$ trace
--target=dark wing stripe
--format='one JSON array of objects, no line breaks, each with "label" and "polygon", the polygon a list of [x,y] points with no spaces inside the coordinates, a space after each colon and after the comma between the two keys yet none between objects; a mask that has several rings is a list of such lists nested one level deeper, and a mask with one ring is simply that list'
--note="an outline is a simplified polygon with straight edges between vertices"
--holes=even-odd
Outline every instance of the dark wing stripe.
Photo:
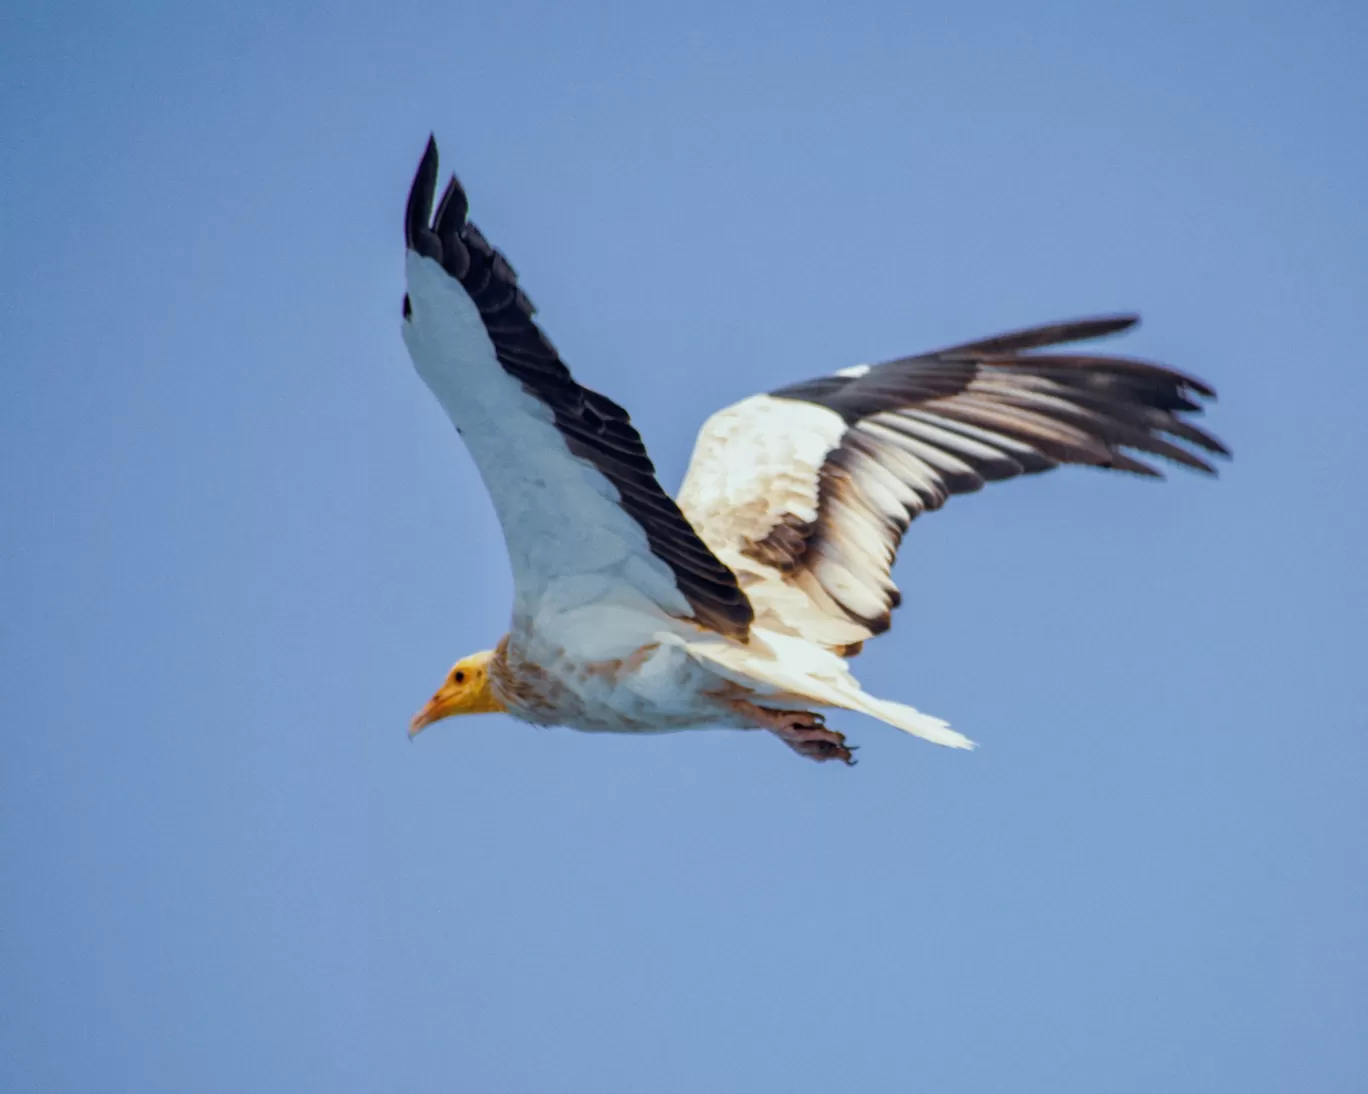
[{"label": "dark wing stripe", "polygon": [[[962,437],[967,440],[980,442],[991,451],[999,451],[1005,454],[1003,458],[1021,469],[1015,473],[1007,463],[1002,466],[1006,474],[990,476],[995,480],[1019,473],[1033,473],[1051,469],[1058,464],[1022,440],[923,410],[907,409],[887,417],[895,421],[900,419],[923,424],[918,431],[934,441],[934,431],[942,430],[953,437]],[[881,415],[875,421],[882,421],[886,418]]]},{"label": "dark wing stripe", "polygon": [[438,172],[438,152],[431,137],[411,189],[406,211],[405,236],[409,249],[439,262],[450,276],[458,280],[476,304],[502,368],[549,408],[570,452],[589,462],[618,489],[621,508],[643,528],[651,551],[669,566],[700,624],[737,639],[746,640],[754,613],[733,572],[714,556],[657,481],[653,465],[626,411],[611,400],[578,385],[532,317],[536,309],[516,283],[516,271],[468,219],[468,199],[454,175],[447,185],[433,219],[429,221]]},{"label": "dark wing stripe", "polygon": [[1009,332],[978,341],[945,348],[922,356],[923,358],[942,359],[961,357],[977,360],[1001,354],[1016,354],[1026,350],[1089,340],[1124,331],[1136,325],[1140,319],[1136,314],[1122,315],[1065,321]]},{"label": "dark wing stripe", "polygon": [[1085,464],[1160,478],[1160,473],[1125,450],[1157,456],[1204,473],[1215,469],[1198,453],[1229,454],[1217,439],[1179,416],[1200,411],[1199,399],[1215,397],[1211,388],[1197,379],[1147,361],[1104,355],[1024,352],[1119,332],[1136,324],[1135,316],[1116,316],[1054,324],[1006,334],[920,356],[897,359],[856,374],[825,377],[780,389],[771,395],[819,404],[843,416],[848,430],[819,473],[817,518],[809,523],[786,519],[745,553],[774,566],[821,605],[830,604],[875,635],[887,627],[900,597],[889,573],[907,524],[921,513],[939,508],[949,496],[979,490],[984,483],[1048,470],[1064,463]]},{"label": "dark wing stripe", "polygon": [[[1111,460],[1117,447],[1130,447],[1161,456],[1197,470],[1213,472],[1211,465],[1187,451],[1155,435],[1154,427],[1123,420],[1140,416],[1122,404],[1108,407],[1111,413],[1103,413],[1065,398],[1013,388],[1010,384],[995,385],[981,387],[984,395],[974,400],[973,405],[983,405],[992,400],[1031,414],[1040,420],[1057,422],[1066,428],[1071,427],[1083,445],[1097,453],[1097,458],[1089,462],[1104,466]],[[958,401],[968,406],[971,396]]]},{"label": "dark wing stripe", "polygon": [[1025,446],[1000,444],[994,448],[975,439],[921,419],[913,419],[907,414],[878,415],[862,424],[862,430],[896,444],[901,444],[901,437],[910,435],[915,421],[915,435],[937,448],[954,453],[971,460],[976,471],[986,481],[996,481],[1022,474],[1025,466],[1012,455],[1030,452]]}]

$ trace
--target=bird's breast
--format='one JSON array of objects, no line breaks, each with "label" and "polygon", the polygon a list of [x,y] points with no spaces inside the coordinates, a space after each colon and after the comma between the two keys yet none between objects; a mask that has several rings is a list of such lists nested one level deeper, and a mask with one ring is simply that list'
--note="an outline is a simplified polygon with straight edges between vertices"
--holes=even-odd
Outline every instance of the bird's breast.
[{"label": "bird's breast", "polygon": [[693,658],[672,635],[663,634],[621,657],[593,660],[577,658],[560,649],[528,648],[506,637],[491,663],[491,686],[510,714],[532,724],[561,725],[592,732],[665,732],[709,724],[726,724],[728,709],[718,700],[725,683]]}]

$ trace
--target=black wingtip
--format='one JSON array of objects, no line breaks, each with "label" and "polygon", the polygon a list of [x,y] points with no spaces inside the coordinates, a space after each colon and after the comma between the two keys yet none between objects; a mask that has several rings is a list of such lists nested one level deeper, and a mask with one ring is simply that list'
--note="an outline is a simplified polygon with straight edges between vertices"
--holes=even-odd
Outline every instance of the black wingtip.
[{"label": "black wingtip", "polygon": [[449,235],[459,235],[466,223],[469,210],[468,198],[456,175],[453,172],[437,205],[433,226],[439,237],[444,239]]},{"label": "black wingtip", "polygon": [[429,228],[438,172],[439,158],[435,137],[430,134],[425,150],[413,180],[406,209],[405,224],[405,239],[407,248],[423,256],[441,261],[441,248],[438,236]]},{"label": "black wingtip", "polygon": [[1062,321],[1009,332],[943,351],[948,354],[968,353],[976,356],[1000,354],[1011,354],[1105,337],[1126,331],[1136,326],[1141,319],[1137,314],[1127,313]]},{"label": "black wingtip", "polygon": [[1091,321],[1093,325],[1092,333],[1080,335],[1083,338],[1095,338],[1130,330],[1139,325],[1141,321],[1140,315],[1135,313],[1123,313],[1108,317],[1100,317]]}]

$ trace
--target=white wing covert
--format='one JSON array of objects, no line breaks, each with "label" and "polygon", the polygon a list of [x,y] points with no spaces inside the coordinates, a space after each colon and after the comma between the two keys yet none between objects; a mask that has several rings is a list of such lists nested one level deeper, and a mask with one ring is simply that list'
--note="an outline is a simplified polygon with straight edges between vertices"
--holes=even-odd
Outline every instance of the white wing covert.
[{"label": "white wing covert", "polygon": [[1129,315],[1050,324],[873,366],[860,366],[744,400],[714,415],[701,430],[679,498],[681,507],[712,551],[736,573],[755,610],[757,624],[793,633],[851,656],[863,641],[886,630],[901,596],[890,574],[902,537],[913,518],[942,506],[951,495],[979,490],[985,483],[1043,471],[1068,462],[1161,477],[1157,470],[1124,450],[1152,454],[1210,474],[1212,465],[1185,446],[1226,456],[1224,445],[1183,417],[1200,411],[1197,398],[1214,396],[1207,384],[1163,366],[1122,357],[1037,350],[1124,331],[1138,321]]},{"label": "white wing covert", "polygon": [[515,619],[548,610],[562,618],[588,604],[596,613],[578,626],[570,619],[563,630],[612,644],[604,625],[617,612],[661,611],[744,641],[753,613],[732,572],[715,557],[658,482],[641,438],[620,405],[578,384],[533,319],[535,308],[519,287],[514,269],[467,218],[468,201],[454,174],[432,216],[438,165],[436,143],[430,139],[410,192],[405,227],[407,249],[403,336],[417,370],[461,434],[491,494],[505,536],[516,585]]}]

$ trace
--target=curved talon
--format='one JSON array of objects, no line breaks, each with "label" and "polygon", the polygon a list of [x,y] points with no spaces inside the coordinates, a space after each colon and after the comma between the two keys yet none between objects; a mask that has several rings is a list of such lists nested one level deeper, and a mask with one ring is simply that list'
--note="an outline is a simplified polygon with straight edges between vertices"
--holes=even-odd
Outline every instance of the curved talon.
[{"label": "curved talon", "polygon": [[782,711],[761,707],[743,700],[733,701],[733,708],[753,720],[757,727],[769,730],[800,754],[819,762],[838,759],[850,766],[854,766],[853,747],[847,745],[843,733],[827,728],[824,714],[807,711]]}]

